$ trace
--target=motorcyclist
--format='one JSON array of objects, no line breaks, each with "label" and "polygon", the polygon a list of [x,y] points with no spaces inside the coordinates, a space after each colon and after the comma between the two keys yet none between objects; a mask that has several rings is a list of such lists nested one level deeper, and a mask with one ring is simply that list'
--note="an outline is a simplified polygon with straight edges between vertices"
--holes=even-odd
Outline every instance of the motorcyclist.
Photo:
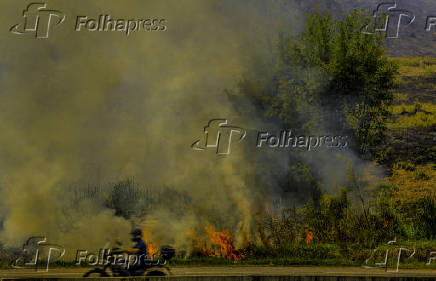
[{"label": "motorcyclist", "polygon": [[[154,267],[163,267],[171,274],[170,268],[168,267],[167,263],[175,254],[175,249],[170,246],[162,246],[160,252],[159,259],[155,261],[146,259],[147,255],[147,246],[142,237],[142,232],[140,229],[136,229],[130,233],[132,236],[132,241],[136,243],[132,248],[124,248],[122,249],[118,248],[112,249],[108,255],[108,260],[113,257],[112,261],[105,264],[103,268],[95,268],[84,274],[84,277],[87,277],[97,275],[101,277],[108,277],[111,275],[105,271],[109,268],[112,272],[112,276],[116,277],[121,276],[141,276],[147,272],[146,276],[163,276],[166,274],[159,270],[147,271]],[[121,257],[120,261],[125,261],[127,257],[127,262],[122,262],[122,264],[117,264],[118,256],[115,255],[122,253],[128,254],[130,256],[125,257]],[[130,257],[136,257],[133,265]]]},{"label": "motorcyclist", "polygon": [[[129,248],[117,249],[116,252],[119,253],[126,253],[130,255],[136,255],[136,262],[128,268],[128,270],[131,274],[132,275],[139,275],[146,270],[145,263],[144,263],[147,256],[147,248],[146,244],[142,239],[142,233],[141,229],[136,229],[129,233],[133,236],[131,240],[137,243],[132,247],[134,248]],[[142,272],[137,272],[140,271]]]}]

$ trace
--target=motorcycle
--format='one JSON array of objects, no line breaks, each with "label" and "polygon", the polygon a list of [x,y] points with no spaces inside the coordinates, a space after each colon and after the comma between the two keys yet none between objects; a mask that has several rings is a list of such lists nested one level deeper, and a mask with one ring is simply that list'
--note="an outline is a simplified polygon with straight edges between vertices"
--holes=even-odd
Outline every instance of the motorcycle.
[{"label": "motorcycle", "polygon": [[[175,254],[175,249],[169,246],[162,246],[161,250],[157,260],[144,260],[140,266],[136,266],[132,269],[127,268],[126,264],[119,265],[115,262],[108,262],[101,268],[96,268],[89,271],[84,274],[83,277],[114,277],[137,276],[163,276],[168,275],[161,270],[150,270],[156,268],[162,268],[166,270],[169,274],[173,274],[168,266],[168,262]],[[111,250],[108,254],[105,254],[105,260],[108,261],[112,260],[116,261],[118,255],[117,248]]]}]

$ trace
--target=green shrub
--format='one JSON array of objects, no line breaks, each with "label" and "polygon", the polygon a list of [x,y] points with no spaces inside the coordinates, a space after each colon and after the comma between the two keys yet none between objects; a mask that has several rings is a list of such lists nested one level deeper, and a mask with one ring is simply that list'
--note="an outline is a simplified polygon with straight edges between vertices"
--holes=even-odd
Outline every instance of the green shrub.
[{"label": "green shrub", "polygon": [[394,168],[395,170],[402,169],[409,171],[414,171],[416,167],[415,166],[413,163],[409,162],[406,162],[403,161],[399,162],[395,164],[394,163]]},{"label": "green shrub", "polygon": [[415,171],[414,175],[414,179],[417,180],[429,180],[430,178],[430,177],[426,172],[422,170],[417,170],[419,171]]},{"label": "green shrub", "polygon": [[436,203],[434,199],[429,195],[424,197],[417,200],[417,220],[414,222],[418,230],[418,240],[423,238],[428,239],[436,239]]}]

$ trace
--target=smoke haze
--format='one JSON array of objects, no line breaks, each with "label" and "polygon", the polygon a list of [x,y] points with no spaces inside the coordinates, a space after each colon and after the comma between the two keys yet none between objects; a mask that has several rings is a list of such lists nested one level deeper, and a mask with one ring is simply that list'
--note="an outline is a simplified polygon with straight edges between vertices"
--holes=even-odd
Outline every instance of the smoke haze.
[{"label": "smoke haze", "polygon": [[[167,206],[155,209],[142,218],[135,218],[135,223],[149,230],[156,241],[187,249],[191,246],[190,237],[208,225],[232,231],[240,245],[248,239],[256,241],[257,237],[250,237],[253,226],[253,214],[259,206],[259,198],[274,191],[265,186],[255,185],[253,178],[266,169],[265,165],[286,171],[283,155],[269,164],[252,162],[253,158],[237,146],[232,147],[232,154],[224,159],[216,157],[213,153],[197,153],[190,148],[191,143],[202,136],[204,126],[212,118],[226,118],[236,125],[256,128],[259,124],[256,116],[241,116],[236,113],[224,93],[224,89],[233,88],[240,77],[254,66],[256,57],[272,57],[270,41],[279,29],[295,24],[303,16],[294,10],[293,2],[271,1],[205,1],[199,0],[177,1],[99,1],[47,1],[47,7],[65,12],[67,21],[51,30],[49,39],[37,40],[30,35],[12,35],[6,28],[23,21],[21,12],[28,3],[24,1],[3,2],[0,16],[1,36],[5,39],[0,46],[0,172],[1,185],[0,214],[1,224],[0,241],[4,246],[19,247],[28,236],[45,234],[50,242],[59,243],[68,248],[102,247],[106,242],[127,241],[132,222],[116,215],[114,210],[88,200],[73,202],[70,196],[71,184],[82,185],[114,182],[131,177],[156,189],[171,186],[189,195],[191,208],[179,214]],[[82,15],[97,18],[101,14],[109,14],[114,18],[138,18],[157,17],[166,19],[167,30],[163,32],[135,32],[128,36],[121,32],[74,32],[75,16]]]}]

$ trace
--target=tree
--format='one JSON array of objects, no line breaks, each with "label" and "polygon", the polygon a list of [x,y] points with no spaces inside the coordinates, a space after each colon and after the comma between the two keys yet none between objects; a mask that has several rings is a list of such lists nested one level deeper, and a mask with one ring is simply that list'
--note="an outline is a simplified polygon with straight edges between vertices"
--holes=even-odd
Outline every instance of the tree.
[{"label": "tree", "polygon": [[297,36],[280,34],[277,46],[277,58],[271,75],[241,81],[237,94],[231,93],[232,100],[238,102],[237,95],[250,99],[256,110],[262,113],[264,117],[280,122],[283,126],[305,133],[318,132],[324,130],[345,132],[352,134],[355,147],[363,155],[383,140],[385,129],[385,122],[388,115],[388,106],[392,103],[394,83],[398,67],[386,57],[381,35],[362,34],[361,29],[368,22],[369,17],[356,10],[342,20],[337,21],[328,16],[313,14],[308,16],[303,31]]}]

